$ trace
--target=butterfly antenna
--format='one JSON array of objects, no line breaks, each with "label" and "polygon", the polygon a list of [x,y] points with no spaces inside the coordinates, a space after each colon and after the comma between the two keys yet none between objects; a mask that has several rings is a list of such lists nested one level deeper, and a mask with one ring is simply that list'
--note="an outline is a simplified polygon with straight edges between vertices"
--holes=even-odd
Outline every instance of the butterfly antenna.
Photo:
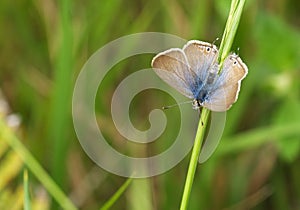
[{"label": "butterfly antenna", "polygon": [[219,39],[219,37],[218,37],[213,41],[212,45],[216,45],[215,44]]},{"label": "butterfly antenna", "polygon": [[237,56],[239,56],[240,48],[238,46],[237,51]]},{"label": "butterfly antenna", "polygon": [[184,101],[186,102],[182,102],[180,103],[167,106],[163,106],[162,109],[165,110],[173,107],[178,106],[189,103],[193,102],[191,101]]}]

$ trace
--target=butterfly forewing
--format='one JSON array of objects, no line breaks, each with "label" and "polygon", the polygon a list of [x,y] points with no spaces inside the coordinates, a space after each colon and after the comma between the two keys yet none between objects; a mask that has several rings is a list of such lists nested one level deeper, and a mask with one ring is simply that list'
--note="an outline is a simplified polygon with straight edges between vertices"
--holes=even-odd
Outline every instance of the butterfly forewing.
[{"label": "butterfly forewing", "polygon": [[209,75],[209,71],[216,69],[214,68],[210,68],[217,65],[218,50],[216,46],[212,44],[209,43],[196,40],[190,40],[183,48],[183,50],[187,58],[188,62],[191,67],[191,68],[196,74],[198,79],[202,81],[203,82],[205,82]]},{"label": "butterfly forewing", "polygon": [[171,86],[177,90],[184,95],[190,98],[193,98],[193,94],[191,90],[191,85],[193,82],[195,76],[193,72],[192,73],[188,64],[186,57],[181,49],[174,48],[161,53],[154,57],[152,61],[152,66],[159,77]]}]

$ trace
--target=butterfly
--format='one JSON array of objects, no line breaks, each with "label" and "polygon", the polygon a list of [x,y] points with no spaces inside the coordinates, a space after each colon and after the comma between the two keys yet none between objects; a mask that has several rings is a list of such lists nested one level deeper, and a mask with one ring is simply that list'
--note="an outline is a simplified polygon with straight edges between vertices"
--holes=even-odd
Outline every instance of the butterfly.
[{"label": "butterfly", "polygon": [[233,53],[227,56],[224,61],[222,66],[222,68],[218,62],[218,58],[219,52],[217,48],[214,44],[196,40],[192,40],[187,42],[182,49],[178,48],[172,48],[156,55],[153,59],[151,64],[154,70],[159,77],[172,87],[188,98],[193,99],[193,109],[200,109],[200,107],[204,107],[212,111],[221,112],[228,110],[237,99],[240,90],[241,82],[246,76],[248,72],[248,69],[239,56]]}]

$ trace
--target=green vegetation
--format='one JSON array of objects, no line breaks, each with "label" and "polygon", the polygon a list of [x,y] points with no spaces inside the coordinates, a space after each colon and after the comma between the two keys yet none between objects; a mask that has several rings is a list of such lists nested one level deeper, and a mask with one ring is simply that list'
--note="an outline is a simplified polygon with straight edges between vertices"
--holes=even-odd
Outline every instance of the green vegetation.
[{"label": "green vegetation", "polygon": [[[110,41],[128,34],[149,31],[171,33],[187,39],[196,39],[212,42],[218,37],[222,37],[230,7],[230,0],[176,1],[132,1],[108,0],[79,2],[69,0],[49,1],[22,0],[14,2],[7,0],[0,0],[0,90],[0,184],[0,209],[97,209],[109,207],[113,209],[179,209],[191,154],[172,169],[161,175],[145,179],[126,179],[106,172],[89,159],[79,144],[72,124],[71,101],[73,88],[76,78],[87,59],[98,49]],[[249,68],[249,74],[243,82],[239,99],[227,113],[226,127],[221,142],[213,156],[205,163],[197,167],[187,209],[195,210],[200,209],[300,209],[300,183],[300,83],[300,42],[299,1],[293,0],[282,1],[278,0],[257,1],[248,0],[244,7],[237,31],[232,43],[224,46],[225,50],[237,51]],[[168,126],[162,137],[147,146],[130,143],[124,147],[124,138],[117,133],[110,115],[110,101],[114,90],[122,79],[134,72],[144,68],[149,68],[153,55],[147,54],[132,57],[118,63],[100,85],[96,101],[96,112],[100,127],[110,144],[120,151],[142,157],[158,154],[169,147],[180,125],[178,108],[172,108],[165,112],[168,119]],[[148,128],[148,114],[152,109],[175,103],[171,97],[159,91],[147,90],[135,97],[130,108],[130,116],[134,125],[141,130]],[[9,114],[17,114],[22,121],[13,127],[13,117]],[[3,100],[7,102],[8,109],[4,109]],[[10,115],[10,124],[5,120]]]}]

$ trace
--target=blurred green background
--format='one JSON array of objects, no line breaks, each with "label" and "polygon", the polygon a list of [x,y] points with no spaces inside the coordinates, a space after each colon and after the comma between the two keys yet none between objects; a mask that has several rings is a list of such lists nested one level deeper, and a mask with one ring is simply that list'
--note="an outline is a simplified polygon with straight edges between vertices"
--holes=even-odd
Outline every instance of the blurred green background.
[{"label": "blurred green background", "polygon": [[[153,1],[140,0],[130,1],[113,0],[87,1],[73,1],[69,0],[53,1],[22,0],[16,1],[0,0],[0,88],[2,92],[1,99],[6,101],[10,109],[6,114],[2,108],[1,120],[11,119],[12,114],[16,114],[21,121],[14,133],[79,209],[99,209],[120,187],[126,179],[109,173],[96,166],[85,154],[76,138],[72,123],[71,106],[73,86],[82,66],[95,51],[110,41],[128,34],[149,31],[170,33],[186,39],[196,39],[212,42],[218,37],[222,36],[230,6],[230,0],[201,0],[177,1],[173,0]],[[228,111],[226,127],[221,143],[212,158],[204,164],[198,166],[190,202],[188,209],[300,209],[300,69],[300,2],[296,0],[267,0],[263,1],[247,0],[232,50],[237,51],[249,68],[249,74],[243,82],[238,102]],[[178,209],[184,184],[189,159],[189,155],[178,165],[164,174],[150,178],[134,180],[112,209]],[[111,119],[110,110],[110,102],[112,94],[120,81],[131,73],[143,68],[149,68],[153,55],[143,55],[124,60],[114,67],[101,85],[96,102],[97,117],[106,124],[99,127],[115,147],[121,149],[122,138],[117,132]],[[0,137],[0,209],[23,209],[23,170],[25,166],[1,134]],[[148,113],[158,106],[173,104],[174,100],[160,91],[143,91],[133,100],[130,115],[134,124],[141,129],[147,128]],[[168,127],[162,138],[147,147],[136,146],[132,150],[138,150],[141,157],[156,154],[168,148],[178,126],[178,108],[166,112],[169,122]],[[29,169],[29,190],[32,209],[56,209],[60,208],[34,174]]]}]

